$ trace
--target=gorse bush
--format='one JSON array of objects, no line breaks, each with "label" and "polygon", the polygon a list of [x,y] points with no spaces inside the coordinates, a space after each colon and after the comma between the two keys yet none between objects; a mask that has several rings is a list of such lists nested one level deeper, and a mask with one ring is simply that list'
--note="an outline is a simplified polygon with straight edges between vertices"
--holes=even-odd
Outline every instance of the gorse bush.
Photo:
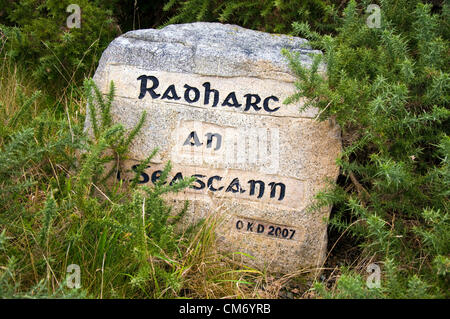
[{"label": "gorse bush", "polygon": [[[107,183],[106,179],[111,175],[106,168],[116,166],[118,158],[125,158],[128,147],[142,126],[146,114],[132,131],[126,132],[122,126],[111,122],[110,109],[114,93],[114,85],[105,98],[90,79],[85,82],[85,92],[93,128],[91,137],[84,136],[80,123],[68,123],[64,117],[52,116],[45,110],[30,121],[24,109],[29,109],[38,97],[39,92],[27,97],[19,90],[14,113],[8,115],[9,120],[2,126],[0,166],[0,263],[5,266],[0,273],[0,290],[3,297],[81,297],[90,295],[99,297],[122,296],[124,292],[113,290],[122,288],[138,296],[155,297],[177,294],[175,271],[162,260],[178,260],[183,239],[181,234],[175,233],[174,224],[188,207],[174,215],[160,196],[166,193],[178,191],[188,186],[191,180],[182,180],[172,185],[167,185],[166,180],[171,167],[168,162],[155,188],[142,188],[132,181],[125,183]],[[64,286],[67,264],[79,264],[82,270],[81,283],[83,290],[75,293]],[[156,151],[149,155],[148,162]],[[162,290],[172,287],[167,293]]]},{"label": "gorse bush", "polygon": [[256,0],[247,1],[231,0],[220,1],[200,0],[168,0],[163,9],[166,11],[174,11],[173,15],[165,24],[182,23],[200,21],[215,21],[225,23],[237,24],[244,27],[268,32],[285,33],[292,31],[291,23],[295,21],[309,22],[322,31],[326,32],[330,32],[334,30],[335,19],[339,10],[340,10],[342,1],[326,0],[308,0],[304,1],[286,0],[281,0],[277,1],[269,0],[260,1]]},{"label": "gorse bush", "polygon": [[2,11],[0,18],[0,31],[9,40],[5,46],[9,56],[29,70],[33,78],[38,79],[42,86],[50,90],[54,90],[81,83],[82,79],[95,71],[96,65],[103,51],[113,38],[119,34],[117,26],[111,16],[111,11],[99,6],[94,2],[86,0],[76,1],[81,10],[81,28],[68,28],[66,22],[71,12],[66,12],[66,8],[74,1],[47,0],[43,1],[31,0],[10,1],[6,0],[0,0],[0,7]]},{"label": "gorse bush", "polygon": [[[336,212],[329,224],[341,231],[347,231],[360,242],[366,256],[374,256],[382,268],[382,287],[368,292],[364,282],[348,273],[338,282],[334,296],[339,297],[371,296],[376,297],[448,297],[449,286],[450,222],[449,208],[450,182],[449,156],[450,152],[449,121],[450,65],[448,27],[450,7],[445,4],[439,12],[431,13],[431,6],[418,1],[380,1],[381,15],[381,28],[369,28],[366,23],[368,15],[364,12],[371,1],[363,1],[360,5],[351,0],[345,9],[335,36],[321,35],[305,23],[294,23],[293,27],[298,34],[309,39],[314,47],[323,50],[324,54],[315,56],[314,66],[311,70],[303,69],[294,53],[284,52],[298,78],[296,84],[297,92],[285,102],[289,103],[305,95],[309,100],[308,105],[319,107],[321,120],[332,118],[342,127],[344,151],[337,161],[347,182],[319,194],[316,206],[334,205]],[[318,73],[318,64],[326,62],[326,77]],[[324,292],[324,288],[319,285],[318,290]]]}]

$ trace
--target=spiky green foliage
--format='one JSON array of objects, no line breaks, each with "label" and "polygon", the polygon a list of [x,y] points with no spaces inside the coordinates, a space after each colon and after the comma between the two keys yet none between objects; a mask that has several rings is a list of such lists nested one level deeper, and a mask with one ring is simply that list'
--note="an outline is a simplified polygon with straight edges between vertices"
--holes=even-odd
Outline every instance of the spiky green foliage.
[{"label": "spiky green foliage", "polygon": [[84,298],[88,298],[84,290],[70,289],[62,285],[55,290],[49,290],[44,280],[42,280],[27,291],[21,290],[21,283],[16,280],[19,276],[18,265],[18,260],[12,256],[8,261],[2,272],[0,272],[0,294],[1,298],[6,299],[65,299]]},{"label": "spiky green foliage", "polygon": [[366,256],[373,256],[382,264],[384,273],[381,294],[361,294],[365,283],[350,274],[343,276],[337,285],[336,297],[368,296],[401,297],[449,297],[448,257],[450,252],[449,184],[450,178],[449,163],[450,139],[448,135],[449,119],[450,67],[448,28],[448,6],[444,6],[440,12],[431,13],[431,7],[419,1],[399,1],[380,1],[381,13],[381,28],[369,28],[366,23],[367,15],[364,10],[370,2],[364,1],[358,5],[354,0],[348,3],[335,36],[321,35],[304,22],[293,25],[298,34],[309,38],[316,48],[323,50],[324,54],[315,58],[315,65],[326,62],[326,76],[319,74],[315,66],[309,71],[303,68],[293,53],[285,52],[298,78],[296,83],[297,91],[287,102],[292,102],[303,96],[309,97],[310,105],[319,107],[321,120],[332,118],[342,127],[344,151],[337,161],[346,180],[343,184],[321,193],[318,197],[317,206],[334,204],[336,212],[330,223],[340,231],[347,230],[360,242]]},{"label": "spiky green foliage", "polygon": [[31,0],[10,1],[6,0],[1,0],[0,31],[8,40],[5,46],[9,56],[27,67],[32,77],[39,80],[46,89],[53,89],[63,88],[78,83],[86,76],[93,72],[102,52],[113,38],[118,34],[118,30],[111,16],[111,11],[99,6],[95,2],[87,0],[76,1],[81,11],[81,28],[68,28],[66,21],[72,12],[66,12],[67,7],[74,1],[47,0],[43,1]]},{"label": "spiky green foliage", "polygon": [[[191,183],[193,179],[185,179],[171,185],[166,182],[171,168],[170,162],[166,165],[159,183],[153,187],[138,187],[136,182],[124,184],[109,177],[108,166],[117,167],[118,161],[126,158],[128,148],[144,124],[145,113],[135,128],[127,132],[122,125],[113,123],[110,112],[114,96],[114,85],[104,97],[91,80],[86,80],[84,90],[85,100],[90,106],[91,123],[94,128],[91,136],[85,136],[82,129],[83,121],[73,123],[63,115],[54,114],[52,118],[45,109],[31,121],[24,110],[37,100],[37,94],[26,97],[22,91],[17,91],[16,110],[5,124],[1,137],[0,168],[0,277],[0,296],[7,298],[115,297],[120,296],[162,297],[176,295],[181,287],[179,273],[169,264],[180,258],[183,244],[188,240],[175,230],[174,224],[186,210],[187,206],[175,214],[160,196],[166,193],[180,191]],[[66,269],[69,264],[78,264],[81,269],[81,290],[71,290],[65,285]],[[146,165],[156,153],[155,151],[141,164]],[[34,203],[37,196],[46,196],[45,200]]]},{"label": "spiky green foliage", "polygon": [[308,0],[304,1],[286,0],[243,1],[235,0],[218,1],[202,0],[168,0],[163,9],[167,11],[176,9],[176,13],[170,18],[166,24],[195,22],[196,21],[215,21],[226,23],[237,24],[244,27],[270,32],[285,33],[291,31],[291,23],[294,21],[305,21],[324,31],[333,31],[334,19],[342,1],[324,0]]}]

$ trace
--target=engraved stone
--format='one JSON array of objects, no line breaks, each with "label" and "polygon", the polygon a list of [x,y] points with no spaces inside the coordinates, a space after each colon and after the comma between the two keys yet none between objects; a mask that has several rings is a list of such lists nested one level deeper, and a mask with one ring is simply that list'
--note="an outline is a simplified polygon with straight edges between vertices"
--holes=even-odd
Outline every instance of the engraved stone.
[{"label": "engraved stone", "polygon": [[[329,215],[330,208],[308,213],[305,209],[313,202],[315,194],[327,185],[327,180],[336,180],[339,171],[334,161],[341,150],[340,129],[331,122],[316,122],[317,110],[312,108],[300,112],[304,99],[295,104],[284,105],[283,101],[295,91],[293,76],[281,51],[282,47],[297,52],[304,66],[312,65],[311,50],[306,40],[292,36],[270,34],[217,23],[193,23],[178,25],[171,25],[159,30],[148,29],[129,32],[115,39],[104,52],[94,77],[95,83],[106,94],[111,80],[116,84],[116,95],[112,109],[114,119],[130,129],[137,123],[144,109],[148,115],[146,122],[131,148],[131,159],[126,161],[121,169],[121,178],[129,178],[131,167],[149,155],[157,146],[160,150],[139,181],[148,186],[157,181],[165,163],[172,160],[173,168],[168,182],[175,182],[180,178],[194,176],[196,180],[191,187],[177,194],[170,194],[168,198],[175,206],[189,198],[191,205],[181,224],[186,225],[213,214],[220,218],[216,229],[219,249],[228,252],[242,252],[244,264],[277,272],[292,272],[300,269],[321,266],[326,252],[326,219]],[[90,128],[89,116],[85,127]]]}]

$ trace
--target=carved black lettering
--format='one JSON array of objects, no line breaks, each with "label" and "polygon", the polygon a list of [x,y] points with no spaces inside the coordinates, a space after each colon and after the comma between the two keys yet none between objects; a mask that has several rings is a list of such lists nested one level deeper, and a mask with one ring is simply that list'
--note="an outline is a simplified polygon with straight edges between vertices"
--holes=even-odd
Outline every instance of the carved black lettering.
[{"label": "carved black lettering", "polygon": [[258,224],[257,229],[257,233],[263,233],[264,231],[264,227],[265,229],[264,225],[260,224]]},{"label": "carved black lettering", "polygon": [[279,236],[281,232],[281,228],[280,227],[276,227],[275,230],[275,236],[278,237]]},{"label": "carved black lettering", "polygon": [[180,172],[176,173],[176,174],[172,180],[169,185],[171,186],[177,182],[179,180],[183,180],[183,176],[181,172]]},{"label": "carved black lettering", "polygon": [[245,192],[240,185],[239,180],[238,178],[234,178],[232,182],[229,185],[226,190],[226,192],[230,192],[231,191],[232,193],[236,193],[238,192],[243,193]]},{"label": "carved black lettering", "polygon": [[215,94],[214,95],[212,108],[213,107],[217,106],[217,105],[219,101],[219,92],[216,90],[211,88],[210,82],[206,82],[202,84],[205,88],[205,91],[204,104],[207,105],[209,104],[209,98],[211,93]]},{"label": "carved black lettering", "polygon": [[272,100],[276,102],[280,100],[276,97],[274,96],[270,96],[266,98],[265,98],[263,102],[263,107],[265,111],[269,112],[273,112],[277,111],[280,107],[275,107],[277,108],[271,109],[269,106],[269,101]]},{"label": "carved black lettering", "polygon": [[175,87],[172,83],[166,90],[161,98],[162,99],[174,100],[178,100],[181,99],[177,94],[176,89],[175,91]]},{"label": "carved black lettering", "polygon": [[276,183],[272,182],[268,184],[271,187],[270,198],[274,198],[276,194],[276,189],[278,185],[280,189],[280,191],[278,199],[280,202],[285,196],[285,192],[286,186],[282,183]]},{"label": "carved black lettering", "polygon": [[195,174],[191,176],[196,178],[197,179],[193,182],[196,183],[197,183],[201,186],[199,186],[192,184],[190,187],[194,189],[199,190],[203,189],[205,187],[205,183],[199,178],[203,178],[207,176],[199,174]]},{"label": "carved black lettering", "polygon": [[209,178],[207,182],[208,189],[212,191],[219,191],[223,189],[224,187],[222,186],[218,188],[213,187],[213,183],[216,178],[218,181],[222,180],[222,177],[216,175]]},{"label": "carved black lettering", "polygon": [[263,181],[257,180],[251,180],[247,182],[250,184],[250,191],[249,195],[251,196],[255,194],[255,185],[258,184],[259,186],[259,192],[257,198],[261,198],[263,196],[265,188],[265,184]]},{"label": "carved black lettering", "polygon": [[161,170],[157,170],[152,173],[151,178],[153,184],[157,184],[156,183],[159,179],[161,176],[162,171]]},{"label": "carved black lettering", "polygon": [[216,137],[216,147],[213,149],[216,150],[220,149],[221,145],[222,137],[220,134],[216,133],[208,133],[206,134],[207,140],[207,148],[211,148],[213,138]]},{"label": "carved black lettering", "polygon": [[[186,88],[184,95],[185,100],[189,103],[194,103],[198,101],[200,97],[200,92],[197,88],[189,86],[190,85],[185,84],[184,87],[185,88]],[[194,92],[194,98],[191,99],[190,94],[190,92]]]},{"label": "carved black lettering", "polygon": [[292,239],[296,231],[297,230],[291,229],[290,228],[291,234],[292,235],[288,238],[291,239]]},{"label": "carved black lettering", "polygon": [[293,239],[294,235],[297,231],[295,229],[291,229],[286,227],[272,224],[265,225],[261,223],[251,220],[244,220],[238,219],[235,225],[237,230],[244,230],[248,232],[251,232],[268,236],[271,236],[272,238],[287,239],[285,240]]},{"label": "carved black lettering", "polygon": [[[237,108],[243,105],[241,104],[239,104],[236,97],[235,92],[230,92],[222,104],[222,106],[236,107]],[[230,101],[231,99],[231,103]]]},{"label": "carved black lettering", "polygon": [[[258,111],[262,108],[257,105],[261,100],[261,98],[256,94],[247,94],[243,96],[246,98],[246,105],[244,111],[248,111],[252,106],[256,111]],[[255,98],[254,102],[253,100],[252,102],[252,98]]]},{"label": "carved black lettering", "polygon": [[203,143],[200,142],[198,137],[195,131],[192,131],[188,136],[187,138],[183,144],[184,145],[197,146],[201,146]]},{"label": "carved black lettering", "polygon": [[[138,183],[141,184],[147,183],[150,179],[148,175],[144,172],[142,172],[140,177],[142,177],[142,179],[139,179]],[[137,164],[132,166],[132,170],[135,172],[137,172],[137,169],[139,165]],[[148,168],[149,168],[149,166],[145,167]]]},{"label": "carved black lettering", "polygon": [[[152,76],[141,75],[136,79],[141,81],[140,88],[140,94],[138,98],[141,99],[144,97],[148,91],[153,99],[159,98],[160,94],[157,94],[154,90],[158,87],[159,83],[158,79],[156,77]],[[152,86],[148,89],[147,84],[148,79],[152,81]]]}]

